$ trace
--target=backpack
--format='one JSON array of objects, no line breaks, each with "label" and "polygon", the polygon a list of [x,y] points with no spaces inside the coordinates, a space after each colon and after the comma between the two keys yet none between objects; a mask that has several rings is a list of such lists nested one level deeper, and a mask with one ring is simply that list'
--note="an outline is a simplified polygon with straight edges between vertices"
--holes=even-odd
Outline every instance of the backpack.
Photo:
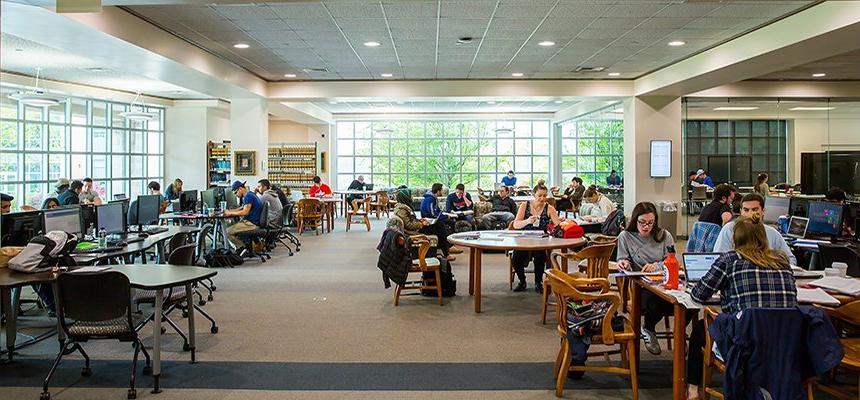
[{"label": "backpack", "polygon": [[9,260],[8,268],[21,272],[30,273],[46,272],[59,265],[72,266],[76,264],[70,253],[77,247],[78,239],[76,235],[67,233],[62,231],[50,231],[44,235],[40,235],[32,238],[24,249],[17,255]]},{"label": "backpack", "polygon": [[601,228],[601,234],[609,236],[618,236],[624,228],[625,224],[625,216],[621,210],[616,209],[609,214],[603,224]]},{"label": "backpack", "polygon": [[[450,265],[446,259],[440,259],[440,274],[442,293],[442,297],[452,297],[456,296],[456,281],[452,272]],[[422,272],[422,279],[428,282],[435,282],[435,273],[431,272]],[[421,292],[422,296],[434,297],[438,296],[435,289],[422,289]]]},{"label": "backpack", "polygon": [[563,222],[557,226],[550,224],[547,229],[550,234],[554,237],[559,238],[569,239],[576,238],[582,238],[585,233],[584,229],[573,221],[568,220]]},{"label": "backpack", "polygon": [[244,264],[244,259],[233,251],[228,249],[213,249],[204,254],[205,267],[212,268],[223,268],[236,266]]}]

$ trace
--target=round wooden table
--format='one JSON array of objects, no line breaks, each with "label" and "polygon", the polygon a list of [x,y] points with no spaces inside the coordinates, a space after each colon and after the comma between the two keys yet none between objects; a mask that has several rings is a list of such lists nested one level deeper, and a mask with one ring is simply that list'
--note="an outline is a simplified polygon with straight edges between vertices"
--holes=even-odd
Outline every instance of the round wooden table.
[{"label": "round wooden table", "polygon": [[334,225],[334,220],[337,214],[336,209],[337,204],[341,202],[341,199],[330,197],[325,197],[318,199],[322,202],[324,215],[327,215],[327,223],[325,227],[329,233],[333,231]]},{"label": "round wooden table", "polygon": [[562,239],[540,234],[536,231],[508,231],[485,231],[456,233],[448,236],[447,240],[452,244],[470,249],[470,257],[469,294],[474,296],[474,308],[476,313],[481,313],[481,281],[482,269],[481,262],[483,250],[501,250],[544,251],[549,252],[556,249],[565,252],[569,249],[583,247],[586,243],[585,238],[571,239]]}]

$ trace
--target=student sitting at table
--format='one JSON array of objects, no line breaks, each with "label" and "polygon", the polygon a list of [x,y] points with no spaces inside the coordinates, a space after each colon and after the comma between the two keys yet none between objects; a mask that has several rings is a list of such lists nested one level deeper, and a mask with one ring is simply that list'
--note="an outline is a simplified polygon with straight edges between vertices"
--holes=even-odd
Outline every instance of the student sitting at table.
[{"label": "student sitting at table", "polygon": [[178,200],[182,191],[183,187],[183,181],[177,177],[172,183],[168,185],[166,189],[164,194],[167,200],[170,201],[174,200]]},{"label": "student sitting at table", "polygon": [[[786,254],[769,246],[765,227],[758,212],[747,216],[742,216],[734,222],[732,238],[735,245],[734,250],[720,256],[701,280],[690,292],[692,299],[697,302],[704,303],[716,292],[720,293],[722,313],[735,313],[750,308],[793,308],[797,306],[797,292],[796,283]],[[705,341],[704,322],[700,320],[694,326],[689,339],[687,369],[688,399],[698,398],[703,376],[703,355],[701,351]]]},{"label": "student sitting at table", "polygon": [[243,232],[255,230],[261,227],[262,209],[262,202],[256,195],[247,189],[244,182],[236,180],[232,184],[231,189],[241,201],[242,205],[238,208],[223,211],[225,216],[245,217],[227,228],[228,239],[238,248],[245,247],[244,242],[237,236]]},{"label": "student sitting at table", "polygon": [[517,180],[517,179],[514,174],[514,170],[509,170],[506,176],[502,178],[501,183],[502,185],[512,187],[516,186]]},{"label": "student sitting at table", "polygon": [[[649,272],[662,271],[664,260],[668,253],[667,248],[674,245],[672,234],[659,226],[656,206],[649,202],[640,202],[633,209],[631,218],[626,229],[619,234],[618,239],[617,265],[619,269]],[[641,303],[644,310],[644,322],[641,332],[646,349],[656,356],[662,352],[655,331],[657,323],[663,318],[673,314],[673,306],[649,291],[642,291],[641,298]],[[684,329],[677,326],[676,329]]]},{"label": "student sitting at table", "polygon": [[446,220],[447,216],[443,214],[441,209],[438,204],[438,196],[441,196],[443,185],[440,183],[434,183],[428,191],[424,195],[420,205],[420,213],[422,218]]},{"label": "student sitting at table", "polygon": [[515,214],[518,210],[516,203],[510,197],[510,188],[506,186],[500,186],[497,193],[492,196],[490,200],[492,204],[492,211],[484,215],[482,222],[487,229],[494,229],[498,226],[504,226],[500,229],[505,229],[509,223],[515,219]]},{"label": "student sitting at table", "polygon": [[[401,219],[404,225],[403,229],[407,234],[414,233],[419,233],[429,235],[435,235],[437,238],[437,247],[449,262],[455,260],[455,256],[450,253],[451,246],[447,240],[449,232],[444,222],[440,220],[436,220],[431,223],[431,220],[426,218],[418,219],[415,214],[412,208],[412,202],[411,191],[408,189],[400,189],[395,194],[396,204],[394,210],[395,215]],[[431,257],[435,255],[427,255]]]},{"label": "student sitting at table", "polygon": [[591,222],[603,222],[609,215],[613,211],[617,208],[616,204],[614,203],[601,193],[597,189],[595,185],[591,185],[583,194],[583,199],[584,201],[579,212],[581,219]]},{"label": "student sitting at table", "polygon": [[713,193],[713,200],[702,209],[698,221],[707,222],[722,226],[730,221],[732,217],[732,205],[736,190],[732,185],[726,184],[720,184],[715,189]]},{"label": "student sitting at table", "polygon": [[454,193],[449,194],[446,199],[446,212],[451,213],[458,213],[458,219],[472,221],[474,216],[472,215],[463,215],[459,213],[470,211],[473,211],[474,207],[471,197],[468,193],[465,192],[465,186],[460,182],[455,188]]},{"label": "student sitting at table", "polygon": [[578,177],[573,177],[561,196],[557,194],[559,188],[555,188],[552,192],[553,196],[557,198],[556,207],[558,211],[575,211],[576,207],[582,200],[585,189],[582,179]]},{"label": "student sitting at table", "polygon": [[[769,248],[783,253],[789,261],[792,266],[797,264],[796,258],[780,233],[774,228],[768,225],[764,225],[765,234],[768,242]],[[763,197],[756,193],[751,193],[744,196],[741,200],[741,216],[750,217],[754,214],[764,215],[765,211],[765,201]],[[723,253],[727,253],[735,249],[732,237],[734,231],[735,221],[730,221],[723,226],[719,233],[712,252]]]},{"label": "student sitting at table", "polygon": [[71,183],[71,184],[68,190],[59,195],[57,199],[61,207],[62,206],[80,204],[79,196],[83,188],[83,182],[76,180]]},{"label": "student sitting at table", "polygon": [[[361,191],[365,190],[366,186],[364,181],[364,177],[360,174],[356,179],[351,182],[347,189],[348,190],[352,190]],[[348,203],[351,204],[353,199],[358,199],[362,197],[359,195],[348,195],[346,198]]]},{"label": "student sitting at table", "polygon": [[45,199],[41,207],[42,210],[46,210],[53,209],[59,207],[59,201],[55,198],[51,197],[46,199]]},{"label": "student sitting at table", "polygon": [[309,197],[324,197],[332,195],[332,189],[326,184],[322,182],[320,176],[316,176],[312,179],[314,184],[309,190]]},{"label": "student sitting at table", "polygon": [[[534,200],[520,204],[515,218],[513,222],[513,229],[520,230],[531,230],[546,231],[550,222],[557,226],[561,222],[554,207],[547,202],[548,190],[546,186],[540,185],[533,188]],[[534,261],[535,285],[535,292],[543,293],[542,281],[546,262],[546,253],[542,250],[535,251],[513,250],[511,261],[519,282],[513,290],[519,292],[526,290],[526,279],[524,270],[530,261]]]}]

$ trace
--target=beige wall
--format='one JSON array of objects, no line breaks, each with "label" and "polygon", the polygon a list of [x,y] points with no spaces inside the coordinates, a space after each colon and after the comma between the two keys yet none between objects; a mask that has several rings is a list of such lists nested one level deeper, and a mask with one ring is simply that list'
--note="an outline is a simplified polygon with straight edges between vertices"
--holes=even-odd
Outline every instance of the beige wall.
[{"label": "beige wall", "polygon": [[800,165],[802,152],[819,152],[829,150],[851,150],[856,151],[860,150],[860,118],[818,118],[814,119],[796,119],[789,121],[788,148],[789,167],[788,176],[792,183],[800,183]]},{"label": "beige wall", "polygon": [[317,143],[318,153],[327,152],[327,161],[326,172],[318,171],[321,178],[326,182],[331,182],[330,174],[331,170],[332,156],[329,150],[329,143],[331,136],[331,126],[327,125],[321,125],[303,124],[285,120],[269,120],[269,143],[282,143],[286,142],[303,143]]}]

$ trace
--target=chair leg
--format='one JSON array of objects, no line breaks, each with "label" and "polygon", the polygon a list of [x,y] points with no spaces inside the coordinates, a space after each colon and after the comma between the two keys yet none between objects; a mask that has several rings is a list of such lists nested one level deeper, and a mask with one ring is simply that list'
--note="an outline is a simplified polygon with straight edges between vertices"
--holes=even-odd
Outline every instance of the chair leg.
[{"label": "chair leg", "polygon": [[443,304],[442,292],[441,285],[441,278],[440,271],[441,270],[437,269],[435,270],[436,288],[438,300],[439,305],[442,306]]},{"label": "chair leg", "polygon": [[632,400],[638,400],[638,375],[636,357],[635,349],[631,342],[626,344],[628,355],[628,367],[630,370],[630,376],[632,391]]},{"label": "chair leg", "polygon": [[395,306],[399,306],[399,300],[401,291],[401,287],[400,285],[396,285],[394,296],[394,304]]},{"label": "chair leg", "polygon": [[188,338],[178,325],[169,318],[167,316],[163,316],[163,322],[167,322],[182,338],[184,342],[183,346],[183,350],[187,351],[191,350],[190,349]]},{"label": "chair leg", "polygon": [[553,377],[557,379],[560,372],[560,369],[562,365],[564,353],[564,348],[563,346],[567,346],[567,344],[562,339],[562,347],[560,347],[557,356],[554,366],[553,373]]},{"label": "chair leg", "polygon": [[85,365],[81,372],[82,376],[86,377],[91,375],[90,363],[90,359],[88,355],[83,348],[79,343],[75,343],[75,347],[79,352],[84,359],[85,363]]},{"label": "chair leg", "polygon": [[[667,335],[666,340],[667,344],[667,348],[671,353],[672,349],[672,337],[671,332],[672,332],[669,321],[669,317],[665,317],[663,318],[665,330]],[[677,325],[677,322],[674,323]]]},{"label": "chair leg", "polygon": [[371,229],[371,224],[370,220],[369,215],[365,214],[364,216],[364,220],[368,233]]},{"label": "chair leg", "polygon": [[203,309],[202,308],[195,305],[194,307],[196,311],[202,315],[205,318],[210,321],[211,325],[210,330],[211,333],[216,334],[219,330],[214,318]]},{"label": "chair leg", "polygon": [[145,366],[143,372],[144,375],[152,375],[151,358],[149,353],[146,349],[142,342],[139,338],[135,338],[145,358]]},{"label": "chair leg", "polygon": [[299,219],[298,222],[297,231],[298,229],[298,235],[301,236],[303,232],[303,219]]},{"label": "chair leg", "polygon": [[66,342],[60,339],[60,348],[57,357],[51,367],[43,383],[43,391],[40,396],[40,400],[50,400],[50,394],[48,390],[50,380],[55,372],[62,358],[66,351]]},{"label": "chair leg", "polygon": [[550,289],[551,288],[546,279],[544,279],[544,288],[542,296],[541,319],[542,324],[546,324],[546,317],[548,305],[548,301]]},{"label": "chair leg", "polygon": [[141,346],[139,341],[134,341],[134,352],[130,378],[130,386],[128,392],[127,398],[131,400],[136,398],[135,382],[136,374],[136,368]]},{"label": "chair leg", "polygon": [[556,397],[563,397],[564,384],[567,378],[567,373],[570,369],[571,359],[570,349],[566,339],[562,341],[562,346],[564,354],[562,356],[562,360],[558,375],[556,378]]}]

